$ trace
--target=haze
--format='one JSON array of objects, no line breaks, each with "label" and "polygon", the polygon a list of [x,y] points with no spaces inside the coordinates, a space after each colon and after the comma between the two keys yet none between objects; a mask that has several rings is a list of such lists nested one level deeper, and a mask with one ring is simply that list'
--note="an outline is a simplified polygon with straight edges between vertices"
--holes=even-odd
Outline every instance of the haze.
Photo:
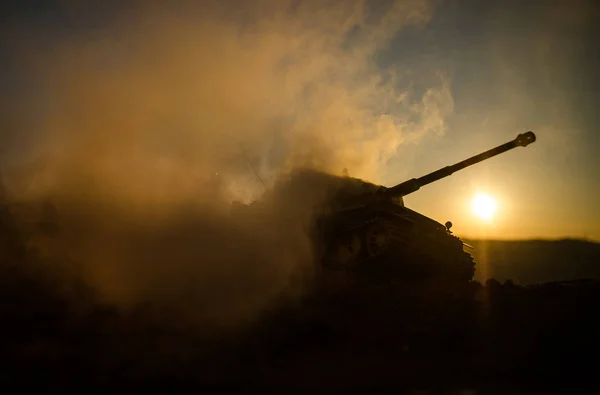
[{"label": "haze", "polygon": [[[232,199],[251,200],[263,191],[240,148],[244,148],[263,180],[271,184],[280,172],[303,165],[340,173],[346,167],[351,175],[390,185],[456,161],[513,138],[518,133],[533,129],[539,139],[535,146],[498,157],[428,187],[405,199],[411,207],[442,222],[452,219],[457,233],[471,237],[516,238],[586,237],[600,240],[600,210],[594,200],[600,190],[597,176],[599,147],[597,133],[598,49],[593,42],[598,11],[593,1],[521,2],[432,1],[419,0],[391,2],[218,2],[175,2],[167,7],[159,2],[106,2],[84,5],[77,2],[6,3],[2,44],[5,55],[2,77],[3,164],[32,164],[34,159],[44,168],[26,188],[32,194],[51,187],[64,189],[65,175],[85,166],[102,180],[103,189],[141,195],[144,201],[190,196],[194,180],[218,173],[225,181]],[[502,204],[493,226],[480,224],[469,212],[469,201],[482,188]],[[42,165],[52,154],[60,159]]]},{"label": "haze", "polygon": [[[409,1],[260,1],[149,2],[145,1],[83,3],[66,1],[7,3],[3,16],[1,94],[2,179],[7,196],[22,203],[53,202],[61,216],[62,236],[56,242],[36,241],[42,252],[57,255],[65,251],[83,265],[98,286],[113,299],[129,302],[147,298],[196,301],[194,308],[220,321],[247,316],[302,275],[312,262],[306,229],[311,205],[323,197],[323,188],[287,177],[300,167],[364,178],[387,186],[424,174],[515,138],[517,134],[533,129],[539,141],[451,176],[406,198],[406,205],[439,221],[452,220],[455,233],[465,237],[510,238],[586,237],[600,240],[600,221],[597,130],[598,50],[594,42],[598,9],[592,1],[547,2]],[[261,218],[242,225],[228,211],[231,200],[252,201],[276,184]],[[470,202],[479,190],[499,201],[494,221],[486,224],[472,216]]]}]

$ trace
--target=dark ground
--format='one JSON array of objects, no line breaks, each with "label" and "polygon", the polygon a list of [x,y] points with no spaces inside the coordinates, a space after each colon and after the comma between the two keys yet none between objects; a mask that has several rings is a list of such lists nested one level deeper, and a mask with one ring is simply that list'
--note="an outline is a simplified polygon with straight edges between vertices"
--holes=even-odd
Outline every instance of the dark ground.
[{"label": "dark ground", "polygon": [[117,390],[146,389],[170,391],[219,389],[234,392],[349,392],[353,390],[428,391],[476,393],[592,393],[600,388],[597,382],[597,356],[600,349],[600,287],[597,283],[549,284],[534,290],[491,282],[484,286],[475,283],[460,294],[419,296],[402,295],[396,290],[364,290],[359,294],[323,298],[268,314],[254,329],[234,335],[217,337],[183,327],[177,317],[148,308],[125,314],[106,307],[97,306],[85,313],[70,311],[69,304],[43,294],[23,296],[2,291],[3,340],[2,371],[4,385],[11,383],[22,389],[32,386],[58,390],[112,389]]},{"label": "dark ground", "polygon": [[5,216],[1,237],[0,315],[3,345],[1,356],[0,376],[2,388],[87,391],[100,389],[122,391],[143,389],[149,392],[290,393],[386,392],[479,394],[496,393],[598,393],[597,360],[600,350],[600,283],[596,281],[550,283],[527,287],[490,280],[485,285],[475,282],[457,291],[426,290],[422,292],[402,291],[397,287],[355,286],[348,292],[291,302],[267,312],[241,330],[220,331],[216,328],[192,326],[174,312],[147,305],[126,312],[98,303],[93,291],[77,278],[66,281],[36,265]]}]

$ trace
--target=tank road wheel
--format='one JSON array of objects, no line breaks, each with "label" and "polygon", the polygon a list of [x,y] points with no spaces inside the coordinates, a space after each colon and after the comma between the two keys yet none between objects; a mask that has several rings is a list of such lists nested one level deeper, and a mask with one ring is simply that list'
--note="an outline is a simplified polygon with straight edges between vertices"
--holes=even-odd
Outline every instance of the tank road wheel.
[{"label": "tank road wheel", "polygon": [[388,250],[391,240],[391,236],[388,228],[383,221],[376,221],[368,228],[365,234],[365,242],[368,258],[373,258],[381,255]]},{"label": "tank road wheel", "polygon": [[336,269],[346,269],[354,267],[359,263],[361,252],[363,248],[359,234],[352,233],[338,239],[331,247],[326,258],[326,266]]},{"label": "tank road wheel", "polygon": [[395,226],[393,223],[385,219],[376,219],[368,225],[364,233],[365,253],[365,259],[379,258],[383,255],[396,254],[403,254],[410,244],[411,235]]}]

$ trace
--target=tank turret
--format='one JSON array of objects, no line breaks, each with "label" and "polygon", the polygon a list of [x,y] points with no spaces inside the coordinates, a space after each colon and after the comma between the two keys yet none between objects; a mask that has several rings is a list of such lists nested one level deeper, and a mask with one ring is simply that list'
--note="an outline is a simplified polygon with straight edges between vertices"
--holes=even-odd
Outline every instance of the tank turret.
[{"label": "tank turret", "polygon": [[[360,180],[347,178],[350,188],[340,190],[328,204],[328,208],[317,222],[317,249],[326,268],[380,276],[386,278],[401,278],[410,279],[437,278],[447,282],[457,281],[464,282],[472,280],[475,270],[475,263],[471,255],[464,250],[464,243],[450,231],[451,223],[442,224],[406,207],[402,198],[426,185],[446,177],[460,170],[518,147],[524,147],[536,141],[536,135],[530,131],[519,135],[513,140],[450,166],[445,167],[418,178],[414,178],[392,187],[377,186]],[[357,189],[356,182],[364,186]],[[362,191],[356,194],[347,191]]]}]

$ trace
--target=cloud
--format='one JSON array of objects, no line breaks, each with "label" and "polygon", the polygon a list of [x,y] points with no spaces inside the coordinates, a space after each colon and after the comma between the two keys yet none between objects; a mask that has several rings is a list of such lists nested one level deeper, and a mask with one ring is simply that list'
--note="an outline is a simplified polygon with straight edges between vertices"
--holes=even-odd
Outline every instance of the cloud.
[{"label": "cloud", "polygon": [[46,31],[45,49],[25,40],[17,50],[24,67],[17,73],[30,84],[26,99],[8,116],[14,129],[10,160],[5,158],[4,181],[14,199],[30,203],[51,199],[61,214],[63,234],[56,243],[85,266],[96,284],[114,299],[137,300],[147,298],[184,300],[203,312],[253,311],[290,284],[291,273],[311,260],[306,205],[318,198],[297,193],[285,201],[270,200],[268,211],[246,223],[230,215],[229,201],[254,199],[264,190],[249,167],[249,160],[269,186],[301,166],[337,174],[347,167],[352,175],[377,180],[402,141],[444,129],[444,117],[453,109],[447,81],[441,80],[420,97],[399,88],[400,72],[378,68],[373,58],[403,27],[425,25],[432,11],[427,0],[382,2],[350,1],[270,1],[245,2],[132,2],[99,21],[92,30],[81,30],[94,16],[89,10],[67,7],[63,13],[80,34]]}]

